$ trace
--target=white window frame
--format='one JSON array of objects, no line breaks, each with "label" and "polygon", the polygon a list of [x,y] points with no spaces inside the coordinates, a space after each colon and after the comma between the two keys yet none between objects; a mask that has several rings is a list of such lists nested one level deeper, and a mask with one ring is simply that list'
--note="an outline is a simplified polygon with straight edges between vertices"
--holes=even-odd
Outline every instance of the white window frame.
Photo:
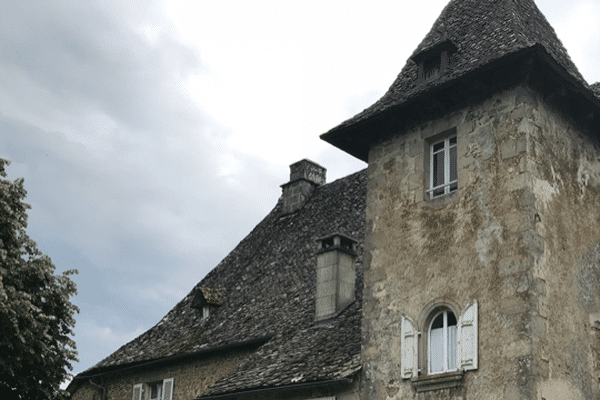
[{"label": "white window frame", "polygon": [[[449,330],[448,323],[448,312],[452,313],[457,321],[456,320],[457,332],[458,330],[458,319],[454,313],[448,309],[444,309],[434,314],[430,321],[427,333],[428,334],[427,353],[428,374],[430,375],[456,371],[458,368],[457,364],[458,352],[458,332],[454,336],[455,342],[454,347],[455,353],[455,364],[454,368],[449,368],[449,362],[448,335]],[[443,322],[442,333],[443,331],[442,343],[443,367],[441,371],[432,371],[433,352],[433,348],[431,340],[432,336],[431,332],[434,321],[438,318],[439,315],[443,315]]]},{"label": "white window frame", "polygon": [[[429,156],[430,160],[429,175],[430,175],[429,184],[430,189],[426,192],[430,194],[430,199],[434,199],[458,190],[458,142],[457,135],[453,134],[441,140],[437,140],[431,143]],[[434,177],[436,173],[434,169],[434,155],[444,152],[444,162],[443,167],[444,179],[442,183],[434,187]],[[451,157],[450,153],[452,148],[456,148],[456,179],[450,181],[451,170]],[[434,152],[434,147],[440,143],[444,144],[443,149]],[[451,145],[450,142],[452,139],[456,139],[456,143]],[[443,189],[443,193],[434,194],[435,192],[440,190]]]},{"label": "white window frame", "polygon": [[151,385],[159,383],[155,381],[144,383],[138,383],[133,386],[133,400],[172,400],[173,386],[174,378],[168,378],[163,380],[160,389],[160,393],[158,398],[151,398]]},{"label": "white window frame", "polygon": [[[430,348],[429,344],[430,328],[435,318],[443,311],[451,311],[457,319],[456,367],[453,371],[467,371],[478,369],[478,302],[471,302],[466,305],[459,317],[454,307],[442,305],[427,313],[427,317],[420,323],[428,328],[425,334],[426,338],[422,338],[417,323],[407,316],[402,316],[401,329],[401,358],[400,362],[402,379],[418,379],[421,371],[420,364],[423,368],[425,374],[429,376]],[[423,345],[419,351],[419,342]],[[420,351],[427,352],[426,357]],[[443,374],[435,372],[430,375]],[[427,368],[422,365],[426,363]],[[420,354],[424,357],[419,358]]]}]

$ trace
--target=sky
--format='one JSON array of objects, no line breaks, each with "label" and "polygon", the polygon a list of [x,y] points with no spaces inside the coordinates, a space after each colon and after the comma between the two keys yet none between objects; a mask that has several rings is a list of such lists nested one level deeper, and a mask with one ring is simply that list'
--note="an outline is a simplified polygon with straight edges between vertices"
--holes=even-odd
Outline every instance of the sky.
[{"label": "sky", "polygon": [[[27,233],[52,260],[58,273],[75,267],[78,295],[71,300],[80,308],[74,333],[80,361],[74,365],[73,375],[85,370],[154,325],[206,275],[274,207],[289,176],[289,165],[306,157],[327,168],[328,183],[367,166],[319,139],[320,135],[372,104],[384,94],[448,1],[425,0],[330,2],[183,1],[68,0],[48,2],[6,2],[0,15],[0,157],[12,161],[6,172],[11,181],[23,176],[30,206]],[[600,0],[537,0],[537,4],[550,22],[588,83],[600,82]]]}]

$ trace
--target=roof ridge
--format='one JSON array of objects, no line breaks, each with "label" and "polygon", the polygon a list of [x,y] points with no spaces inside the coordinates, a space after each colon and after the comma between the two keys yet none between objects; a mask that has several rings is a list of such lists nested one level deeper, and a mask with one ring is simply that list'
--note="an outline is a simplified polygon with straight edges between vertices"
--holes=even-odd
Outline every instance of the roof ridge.
[{"label": "roof ridge", "polygon": [[517,9],[518,5],[517,4],[518,0],[507,0],[510,8],[511,18],[514,33],[517,37],[516,40],[520,42],[521,45],[531,45],[528,42],[527,37],[525,33],[521,28],[522,23],[521,19],[521,15]]}]

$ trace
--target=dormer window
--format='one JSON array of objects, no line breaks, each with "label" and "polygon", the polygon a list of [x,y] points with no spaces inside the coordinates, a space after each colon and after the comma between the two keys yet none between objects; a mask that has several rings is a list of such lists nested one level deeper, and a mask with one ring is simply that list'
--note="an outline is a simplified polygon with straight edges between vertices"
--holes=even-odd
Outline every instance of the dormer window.
[{"label": "dormer window", "polygon": [[413,61],[418,65],[418,79],[420,83],[432,81],[445,74],[449,67],[451,54],[457,50],[457,47],[448,39],[418,53],[412,57]]},{"label": "dormer window", "polygon": [[196,292],[192,300],[191,307],[200,311],[201,313],[201,318],[204,320],[208,319],[211,313],[215,309],[221,305],[221,290],[210,288],[205,287],[196,289]]}]

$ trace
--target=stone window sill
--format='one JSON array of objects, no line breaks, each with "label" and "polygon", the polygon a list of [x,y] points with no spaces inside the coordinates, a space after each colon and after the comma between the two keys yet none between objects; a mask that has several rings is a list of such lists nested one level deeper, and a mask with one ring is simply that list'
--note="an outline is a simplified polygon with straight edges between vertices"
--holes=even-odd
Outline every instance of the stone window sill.
[{"label": "stone window sill", "polygon": [[462,384],[463,376],[464,372],[461,370],[457,371],[426,376],[412,379],[412,383],[418,392],[423,392],[458,387]]}]

